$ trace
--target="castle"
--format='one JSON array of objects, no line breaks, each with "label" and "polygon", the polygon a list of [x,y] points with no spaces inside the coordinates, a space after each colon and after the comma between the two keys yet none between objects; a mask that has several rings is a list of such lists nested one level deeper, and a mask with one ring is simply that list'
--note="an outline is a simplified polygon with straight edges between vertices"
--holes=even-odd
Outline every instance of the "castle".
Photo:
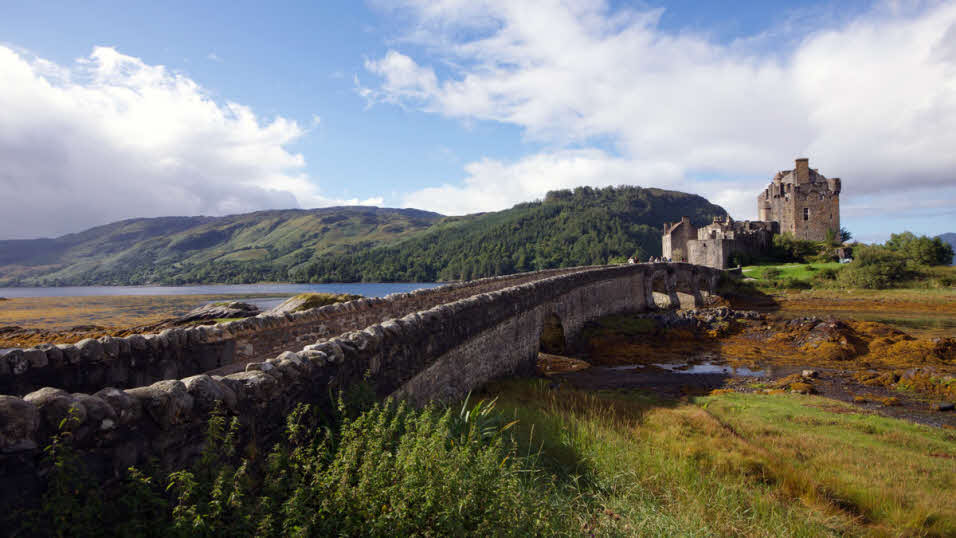
[{"label": "castle", "polygon": [[827,178],[814,169],[810,169],[808,158],[795,159],[795,169],[778,172],[770,184],[757,198],[759,221],[735,221],[731,218],[715,218],[711,224],[698,229],[685,216],[679,222],[665,224],[662,240],[663,257],[721,269],[726,269],[733,254],[757,256],[768,251],[772,244],[773,234],[788,233],[799,239],[818,241],[828,240],[829,234],[840,234],[839,198],[841,183],[839,178]]}]

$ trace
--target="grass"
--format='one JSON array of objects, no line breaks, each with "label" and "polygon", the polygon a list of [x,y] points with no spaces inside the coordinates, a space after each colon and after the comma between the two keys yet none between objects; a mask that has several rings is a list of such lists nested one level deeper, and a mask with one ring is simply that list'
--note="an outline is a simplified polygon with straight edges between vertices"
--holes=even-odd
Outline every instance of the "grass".
[{"label": "grass", "polygon": [[240,424],[212,416],[205,449],[196,466],[164,476],[134,471],[112,497],[81,478],[67,437],[58,436],[46,452],[56,464],[49,489],[37,505],[23,513],[10,512],[13,534],[218,536],[225,535],[296,536],[318,535],[645,536],[794,536],[881,535],[952,536],[956,531],[956,477],[952,471],[956,433],[859,413],[849,406],[813,396],[740,394],[726,391],[689,401],[661,401],[640,392],[550,390],[546,381],[522,379],[497,382],[486,389],[482,402],[414,410],[403,405],[377,404],[352,412],[344,404],[331,422],[301,406],[286,420],[286,439],[263,458],[241,458]]},{"label": "grass", "polygon": [[[758,265],[746,266],[742,268],[744,276],[756,279],[759,281],[768,281],[782,279],[791,279],[805,281],[809,282],[812,277],[819,271],[823,269],[830,269],[838,271],[844,266],[837,262],[829,262],[827,263],[818,263],[808,264],[794,263],[779,265]],[[774,271],[780,272],[775,276],[771,276]],[[771,275],[767,275],[769,270]]]},{"label": "grass", "polygon": [[[835,262],[826,263],[793,263],[777,265],[752,265],[741,268],[744,277],[753,278],[757,286],[764,289],[777,288],[791,288],[838,289],[846,291],[834,276],[849,266]],[[893,289],[885,289],[869,290],[878,293],[890,291],[905,291],[932,296],[939,294],[949,294],[956,293],[952,283],[956,283],[956,266],[921,266],[912,278],[895,284]],[[825,272],[830,274],[830,278],[822,278]]]},{"label": "grass", "polygon": [[[720,394],[689,402],[664,404],[637,393],[586,393],[567,390],[551,391],[538,382],[508,381],[491,388],[505,414],[520,420],[514,431],[521,444],[539,452],[541,464],[556,477],[566,497],[578,499],[589,512],[585,523],[602,527],[600,534],[799,536],[861,534],[953,535],[956,531],[956,476],[952,471],[956,445],[955,433],[878,416],[858,414],[852,407],[819,397],[791,395]],[[617,517],[605,516],[605,508]]]}]

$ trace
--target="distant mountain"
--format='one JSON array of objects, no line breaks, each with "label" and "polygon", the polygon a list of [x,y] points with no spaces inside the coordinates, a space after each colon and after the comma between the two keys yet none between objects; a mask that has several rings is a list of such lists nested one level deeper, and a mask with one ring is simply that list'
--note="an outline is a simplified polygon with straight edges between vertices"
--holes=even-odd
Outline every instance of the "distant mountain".
[{"label": "distant mountain", "polygon": [[688,215],[697,227],[709,223],[714,216],[726,216],[726,211],[699,196],[667,190],[626,187],[595,189],[585,187],[549,193],[543,201],[519,204],[505,211],[450,217],[420,210],[358,207],[266,211],[222,217],[172,217],[126,220],[54,239],[0,241],[0,285],[83,285],[291,282],[426,281],[466,279],[552,267],[609,263],[636,254],[642,257],[661,254],[661,226]]},{"label": "distant mountain", "polygon": [[[956,233],[946,233],[936,236],[953,247],[954,251],[956,251]],[[951,265],[956,264],[956,256],[955,254],[953,260],[951,261]]]}]

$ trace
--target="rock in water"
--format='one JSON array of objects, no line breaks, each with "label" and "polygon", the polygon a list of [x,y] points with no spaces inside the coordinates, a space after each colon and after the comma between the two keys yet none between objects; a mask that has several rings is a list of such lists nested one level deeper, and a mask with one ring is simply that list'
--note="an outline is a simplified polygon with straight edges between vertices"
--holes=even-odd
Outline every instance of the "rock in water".
[{"label": "rock in water", "polygon": [[184,316],[176,320],[176,324],[188,323],[195,321],[229,318],[242,318],[254,316],[260,313],[258,306],[236,301],[233,302],[224,302],[210,303],[191,311]]}]

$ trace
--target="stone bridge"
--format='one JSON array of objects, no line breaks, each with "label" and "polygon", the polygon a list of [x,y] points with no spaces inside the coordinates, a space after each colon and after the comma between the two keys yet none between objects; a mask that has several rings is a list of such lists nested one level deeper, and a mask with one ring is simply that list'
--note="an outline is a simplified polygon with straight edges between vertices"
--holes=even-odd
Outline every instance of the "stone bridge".
[{"label": "stone bridge", "polygon": [[379,397],[398,396],[419,405],[431,400],[454,401],[495,378],[533,373],[543,327],[559,322],[569,349],[586,322],[610,314],[700,304],[702,296],[715,290],[722,271],[678,262],[560,269],[483,279],[379,298],[367,298],[285,315],[267,314],[213,326],[166,330],[159,334],[89,340],[75,344],[0,351],[0,394],[0,436],[0,504],[39,488],[40,450],[72,407],[77,422],[71,427],[73,439],[90,468],[104,480],[120,476],[128,467],[155,458],[170,468],[190,461],[201,449],[206,418],[216,404],[241,420],[246,434],[260,440],[274,439],[284,423],[284,416],[301,402],[327,404],[331,394],[365,382]]}]

